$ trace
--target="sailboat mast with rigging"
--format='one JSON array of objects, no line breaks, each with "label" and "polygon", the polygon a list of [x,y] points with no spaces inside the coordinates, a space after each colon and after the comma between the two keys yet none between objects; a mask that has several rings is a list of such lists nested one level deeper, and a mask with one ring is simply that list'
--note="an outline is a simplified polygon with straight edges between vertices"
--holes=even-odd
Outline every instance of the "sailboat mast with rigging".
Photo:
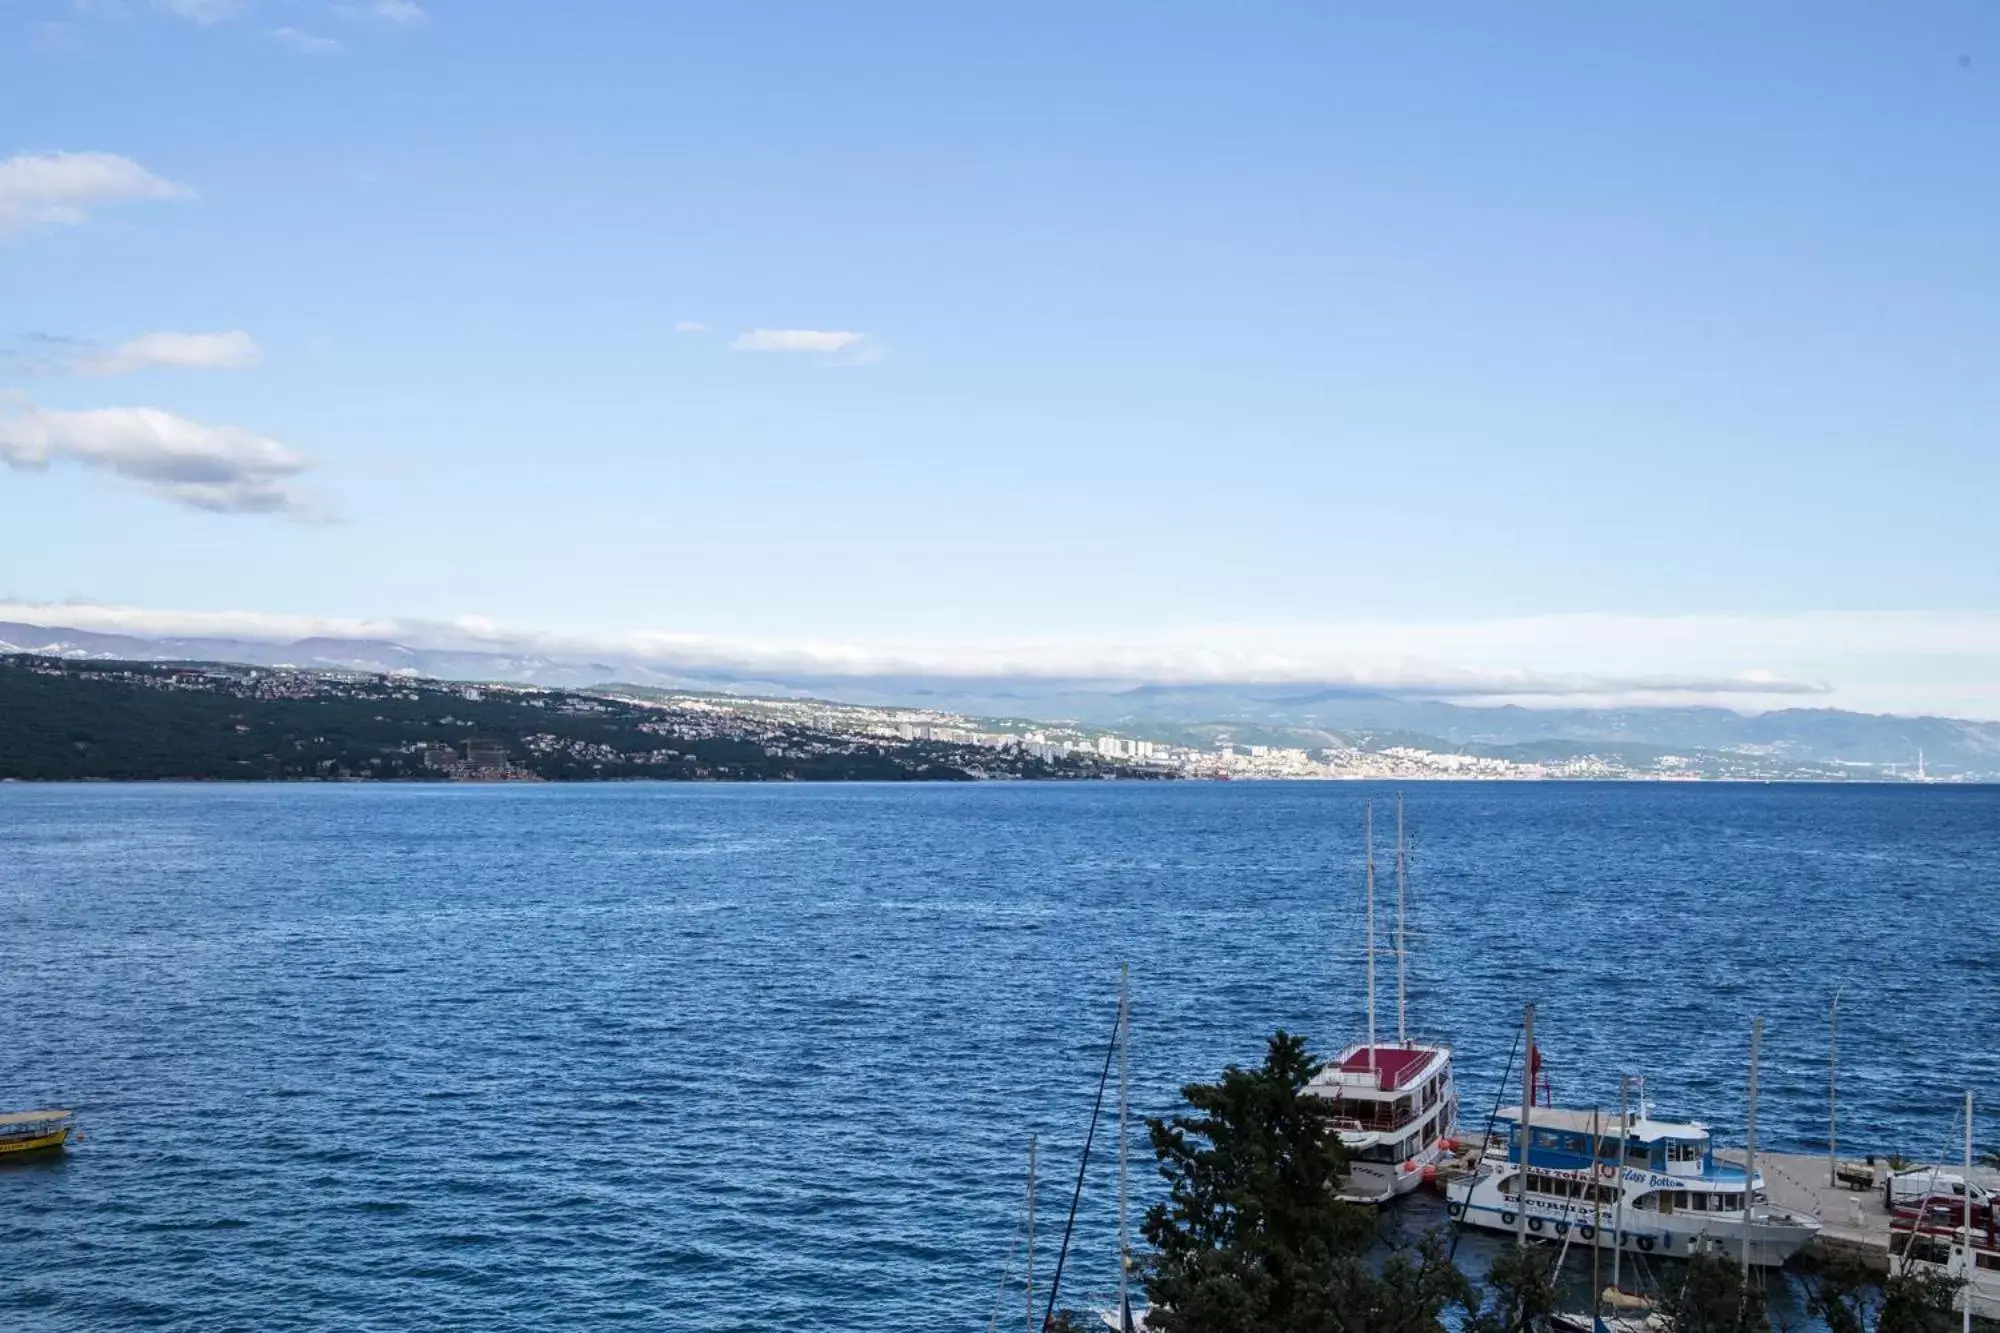
[{"label": "sailboat mast with rigging", "polygon": [[1340,1197],[1349,1202],[1378,1204],[1414,1191],[1441,1157],[1447,1154],[1456,1122],[1457,1100],[1448,1045],[1411,1040],[1407,1009],[1407,945],[1408,851],[1402,799],[1397,800],[1396,917],[1393,937],[1396,969],[1396,1037],[1393,1045],[1378,1042],[1376,1015],[1376,915],[1372,801],[1365,805],[1363,839],[1366,1040],[1346,1047],[1308,1084],[1308,1091],[1334,1102],[1333,1123],[1350,1157],[1349,1172],[1340,1184]]}]

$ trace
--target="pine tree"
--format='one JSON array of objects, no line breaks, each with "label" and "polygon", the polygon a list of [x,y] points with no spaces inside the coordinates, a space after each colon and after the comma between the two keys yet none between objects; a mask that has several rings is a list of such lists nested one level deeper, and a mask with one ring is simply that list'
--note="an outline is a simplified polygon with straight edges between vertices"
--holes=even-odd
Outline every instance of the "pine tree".
[{"label": "pine tree", "polygon": [[1146,1214],[1145,1286],[1152,1305],[1147,1327],[1170,1333],[1435,1333],[1443,1309],[1469,1300],[1467,1286],[1433,1238],[1413,1254],[1393,1255],[1379,1272],[1361,1258],[1374,1239],[1374,1221],[1361,1210],[1338,1202],[1332,1190],[1346,1163],[1326,1102],[1305,1089],[1318,1068],[1300,1037],[1280,1031],[1270,1039],[1261,1069],[1227,1068],[1218,1083],[1186,1086],[1187,1113],[1149,1122],[1151,1141],[1170,1195]]}]

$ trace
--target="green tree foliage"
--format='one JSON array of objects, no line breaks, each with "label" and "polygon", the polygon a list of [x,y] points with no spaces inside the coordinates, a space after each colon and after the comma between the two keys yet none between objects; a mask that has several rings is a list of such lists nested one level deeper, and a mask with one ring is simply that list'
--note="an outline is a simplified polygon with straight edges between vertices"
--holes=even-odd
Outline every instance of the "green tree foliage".
[{"label": "green tree foliage", "polygon": [[1330,1187],[1345,1163],[1325,1102],[1304,1092],[1318,1066],[1307,1053],[1303,1038],[1280,1031],[1270,1039],[1261,1069],[1226,1068],[1219,1083],[1186,1085],[1182,1091],[1190,1111],[1149,1123],[1151,1142],[1170,1196],[1147,1212],[1143,1231],[1151,1248],[1143,1276],[1154,1313],[1149,1321],[1166,1333],[1303,1333],[1318,1326],[1310,1317],[1326,1310],[1334,1260],[1360,1250],[1368,1231],[1365,1221],[1333,1199]]},{"label": "green tree foliage", "polygon": [[1554,1269],[1556,1254],[1540,1246],[1507,1248],[1488,1267],[1486,1299],[1466,1320],[1464,1333],[1526,1333],[1543,1328],[1547,1316],[1554,1311],[1557,1300]]},{"label": "green tree foliage", "polygon": [[1873,1333],[1950,1333],[1962,1325],[1952,1305],[1964,1280],[1932,1269],[1916,1269],[1902,1275],[1889,1277],[1883,1284],[1881,1304]]},{"label": "green tree foliage", "polygon": [[1807,1311],[1824,1322],[1829,1333],[1950,1333],[1960,1327],[1960,1319],[1951,1307],[1963,1280],[1927,1269],[1881,1280],[1854,1260],[1836,1260],[1823,1267],[1814,1279],[1807,1300]]},{"label": "green tree foliage", "polygon": [[1425,1237],[1414,1249],[1395,1252],[1376,1271],[1358,1256],[1343,1256],[1334,1265],[1329,1285],[1331,1294],[1323,1318],[1311,1326],[1329,1333],[1435,1333],[1444,1327],[1440,1319],[1446,1309],[1470,1309],[1474,1298],[1469,1281],[1447,1260],[1444,1235],[1435,1233]]},{"label": "green tree foliage", "polygon": [[1754,1273],[1748,1285],[1744,1284],[1740,1261],[1715,1252],[1693,1256],[1685,1267],[1679,1287],[1668,1284],[1661,1297],[1660,1309],[1671,1321],[1676,1333],[1766,1333],[1770,1326],[1766,1313],[1766,1291],[1760,1276]]},{"label": "green tree foliage", "polygon": [[1151,1307],[1148,1327],[1169,1333],[1433,1333],[1445,1308],[1467,1300],[1467,1288],[1435,1240],[1392,1258],[1378,1271],[1361,1258],[1375,1236],[1369,1215],[1336,1200],[1331,1189],[1346,1163],[1325,1102],[1304,1090],[1317,1069],[1302,1038],[1280,1031],[1270,1039],[1261,1069],[1226,1068],[1219,1083],[1185,1086],[1187,1113],[1149,1122],[1152,1144],[1170,1195],[1148,1211],[1144,1229],[1151,1251],[1142,1270]]},{"label": "green tree foliage", "polygon": [[1809,1287],[1806,1299],[1807,1311],[1826,1325],[1828,1333],[1869,1333],[1880,1289],[1873,1275],[1857,1261],[1849,1258],[1838,1258],[1829,1261],[1818,1273]]}]

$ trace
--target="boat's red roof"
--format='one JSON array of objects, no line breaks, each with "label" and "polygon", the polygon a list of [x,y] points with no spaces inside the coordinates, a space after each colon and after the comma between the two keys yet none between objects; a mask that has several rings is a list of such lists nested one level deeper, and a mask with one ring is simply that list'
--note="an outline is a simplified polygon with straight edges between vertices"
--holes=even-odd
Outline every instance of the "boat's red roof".
[{"label": "boat's red roof", "polygon": [[[1392,1046],[1373,1047],[1373,1068],[1379,1072],[1379,1087],[1385,1091],[1392,1091],[1404,1085],[1436,1052],[1430,1048],[1411,1048]],[[1371,1067],[1370,1048],[1364,1045],[1355,1048],[1339,1066],[1341,1073],[1366,1073]]]}]

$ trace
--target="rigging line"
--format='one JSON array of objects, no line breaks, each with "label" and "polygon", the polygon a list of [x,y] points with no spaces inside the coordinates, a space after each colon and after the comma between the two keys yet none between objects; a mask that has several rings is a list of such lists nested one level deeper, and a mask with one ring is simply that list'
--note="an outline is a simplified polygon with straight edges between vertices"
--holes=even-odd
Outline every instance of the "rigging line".
[{"label": "rigging line", "polygon": [[[1486,1151],[1490,1150],[1492,1130],[1498,1114],[1515,1059],[1519,1052],[1523,1033],[1521,1028],[1517,1027],[1516,1039],[1503,1072],[1493,1110],[1489,1117],[1485,1132],[1485,1142],[1480,1150],[1482,1163]],[[1452,1242],[1447,1254],[1448,1262],[1454,1259],[1458,1242],[1465,1228],[1463,1215],[1454,1224]],[[1470,1211],[1471,1192],[1468,1188],[1466,1212]]]},{"label": "rigging line", "polygon": [[1052,1321],[1064,1266],[1074,1227],[1092,1144],[1101,1113],[1113,1057],[1116,1052],[1125,1019],[1124,1009],[1121,1005],[1105,1058],[1092,1115],[1084,1146],[1057,1264],[1051,1282],[1043,1326],[1046,1330]]},{"label": "rigging line", "polygon": [[[1961,1122],[1960,1115],[1955,1110],[1947,1130],[1946,1140],[1937,1164],[1932,1165],[1929,1169],[1924,1198],[1917,1205],[1921,1213],[1936,1190],[1938,1177],[1943,1172],[1945,1159],[1949,1154],[1953,1139],[1958,1138]],[[1886,1194],[1892,1217],[1891,1251],[1894,1256],[1894,1231],[1893,1222],[1896,1172],[1892,1166]],[[1921,1215],[1905,1235],[1901,1257],[1905,1264],[1922,1220]],[[1969,1211],[1972,1205],[1970,1180],[1965,1181],[1964,1208]],[[1746,1198],[1750,1191],[1746,1181]]]}]

